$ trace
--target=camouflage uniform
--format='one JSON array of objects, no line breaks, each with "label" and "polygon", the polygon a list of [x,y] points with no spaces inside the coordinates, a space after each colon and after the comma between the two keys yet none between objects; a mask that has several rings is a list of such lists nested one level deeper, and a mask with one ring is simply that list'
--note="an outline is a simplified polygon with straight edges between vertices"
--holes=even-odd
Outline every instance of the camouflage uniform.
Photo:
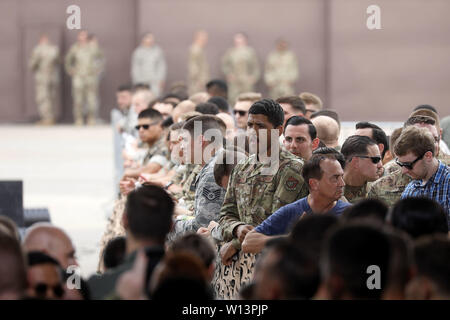
[{"label": "camouflage uniform", "polygon": [[247,47],[232,48],[227,50],[222,59],[222,70],[225,75],[226,76],[229,90],[229,100],[233,105],[237,98],[240,93],[254,91],[254,87],[260,77],[260,68],[257,56],[253,48],[246,46]]},{"label": "camouflage uniform", "polygon": [[344,190],[344,196],[348,201],[350,203],[354,204],[359,201],[364,199],[367,198],[367,183],[366,183],[362,186],[355,186],[345,185]]},{"label": "camouflage uniform", "polygon": [[203,168],[201,165],[190,165],[192,169],[186,179],[182,185],[182,189],[181,193],[175,195],[175,198],[178,199],[178,204],[184,207],[188,210],[192,212],[194,211],[194,206],[196,187],[195,183],[197,176]]},{"label": "camouflage uniform", "polygon": [[214,168],[217,157],[214,157],[205,165],[197,176],[194,184],[195,190],[194,213],[193,217],[189,218],[177,218],[174,225],[173,231],[169,236],[169,240],[173,240],[177,237],[187,232],[196,232],[201,227],[207,227],[211,221],[218,221],[220,210],[224,199],[226,190],[217,184],[214,177]]},{"label": "camouflage uniform", "polygon": [[161,94],[160,89],[160,84],[165,81],[166,77],[167,69],[166,63],[162,49],[158,45],[153,45],[150,47],[140,46],[134,50],[132,57],[131,74],[133,84],[142,83],[150,85],[150,89],[156,98]]},{"label": "camouflage uniform", "polygon": [[[253,155],[239,163],[234,169],[231,175],[221,212],[219,222],[222,232],[223,239],[227,242],[231,241],[236,248],[240,249],[240,242],[233,233],[234,229],[240,225],[248,224],[253,226],[257,226],[279,208],[304,197],[308,194],[307,186],[304,182],[301,174],[303,166],[303,161],[290,153],[280,148],[278,170],[272,175],[263,175],[264,164],[256,161],[256,155]],[[222,265],[219,256],[213,284],[218,297],[231,300],[239,291],[241,287],[252,279],[255,260],[256,255],[245,253],[239,250],[238,259],[229,266]]]},{"label": "camouflage uniform", "polygon": [[[402,173],[401,169],[394,161],[388,163],[389,166],[385,168],[385,171],[389,171],[390,173],[372,183],[369,188],[368,197],[372,198],[376,198],[385,201],[389,206],[393,206],[401,197],[402,194],[406,187],[412,180],[408,175]],[[437,158],[443,162],[448,165],[450,164],[450,156],[445,155],[440,152]]]},{"label": "camouflage uniform", "polygon": [[39,114],[42,121],[48,123],[53,123],[56,117],[54,107],[56,96],[56,91],[59,80],[58,74],[59,50],[57,46],[48,44],[40,44],[34,48],[28,65],[34,74],[35,82],[35,100],[38,107]]},{"label": "camouflage uniform", "polygon": [[298,78],[298,63],[295,54],[289,50],[275,50],[269,54],[265,66],[264,80],[269,89],[269,94],[271,98],[276,99],[280,97],[294,95],[295,93],[293,85]]},{"label": "camouflage uniform", "polygon": [[209,78],[209,66],[204,52],[202,48],[196,45],[192,45],[189,52],[188,69],[188,84],[189,96],[194,94],[205,90],[205,86]]},{"label": "camouflage uniform", "polygon": [[[98,272],[103,272],[103,265],[102,258],[104,249],[107,243],[112,239],[118,236],[125,236],[125,231],[121,223],[127,197],[121,195],[114,203],[113,211],[112,215],[108,219],[106,229],[100,241],[100,260],[98,266]],[[142,162],[143,166],[149,163],[154,162],[163,166],[170,160],[167,160],[168,150],[164,142],[164,138],[161,138],[153,145],[149,148]],[[165,158],[166,163],[162,163]]]},{"label": "camouflage uniform", "polygon": [[65,58],[65,68],[67,73],[72,76],[73,113],[76,124],[83,124],[83,112],[85,101],[85,99],[87,104],[88,122],[90,123],[94,123],[97,116],[98,108],[98,88],[99,76],[103,67],[103,53],[99,48],[90,44],[82,45],[76,42],[70,49]]}]

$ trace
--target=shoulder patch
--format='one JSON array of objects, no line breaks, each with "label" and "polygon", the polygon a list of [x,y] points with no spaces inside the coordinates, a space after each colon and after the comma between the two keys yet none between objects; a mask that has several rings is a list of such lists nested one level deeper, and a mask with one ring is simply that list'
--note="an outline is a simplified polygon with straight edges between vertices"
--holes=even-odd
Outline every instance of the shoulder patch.
[{"label": "shoulder patch", "polygon": [[290,191],[294,191],[299,183],[299,182],[300,181],[292,176],[288,178],[285,183],[285,188]]}]

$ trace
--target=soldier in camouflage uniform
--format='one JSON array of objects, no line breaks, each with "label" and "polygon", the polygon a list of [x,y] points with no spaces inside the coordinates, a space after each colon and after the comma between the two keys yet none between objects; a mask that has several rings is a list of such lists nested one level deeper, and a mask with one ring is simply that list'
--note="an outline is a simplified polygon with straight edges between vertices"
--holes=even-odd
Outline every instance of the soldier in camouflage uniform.
[{"label": "soldier in camouflage uniform", "polygon": [[265,67],[264,80],[269,89],[269,94],[272,99],[277,99],[282,97],[295,95],[294,85],[298,77],[298,62],[294,53],[288,49],[287,41],[281,40],[277,44],[277,48],[270,53],[266,61]]},{"label": "soldier in camouflage uniform", "polygon": [[204,91],[206,83],[209,79],[209,66],[204,52],[204,48],[207,42],[208,34],[203,30],[196,33],[195,37],[194,42],[191,46],[189,51],[188,70],[188,89],[189,95]]},{"label": "soldier in camouflage uniform", "polygon": [[245,35],[241,33],[239,33],[234,36],[234,47],[227,50],[222,59],[222,70],[226,77],[228,88],[228,96],[231,104],[235,104],[238,94],[246,92],[253,92],[256,84],[260,77],[260,68],[257,56],[253,48],[247,45],[247,39]]},{"label": "soldier in camouflage uniform", "polygon": [[[232,172],[220,215],[219,223],[225,243],[220,246],[220,255],[213,283],[218,298],[230,299],[234,298],[242,286],[252,279],[255,260],[255,255],[241,252],[241,245],[248,231],[263,221],[279,208],[306,196],[308,191],[301,174],[303,166],[303,161],[292,154],[280,148],[278,138],[282,131],[282,125],[284,121],[284,113],[280,105],[272,100],[264,99],[253,104],[249,111],[248,130],[250,145],[259,145],[259,139],[265,129],[278,129],[278,136],[270,140],[270,130],[267,136],[267,150],[261,150],[238,164]],[[272,146],[276,146],[277,154],[272,154],[272,159],[278,163],[275,169],[268,172],[267,164],[263,163],[260,156],[262,152],[271,150]]]},{"label": "soldier in camouflage uniform", "polygon": [[40,37],[39,43],[33,50],[29,63],[30,68],[34,74],[35,80],[35,98],[41,120],[40,120],[39,124],[52,125],[55,121],[55,105],[56,91],[59,80],[58,74],[59,50],[57,46],[51,44],[47,35],[45,34]]},{"label": "soldier in camouflage uniform", "polygon": [[382,164],[380,151],[378,146],[375,141],[366,136],[360,136],[354,135],[347,138],[342,147],[341,151],[346,160],[346,164],[344,172],[344,182],[345,180],[344,194],[345,198],[351,203],[355,203],[363,199],[367,198],[367,191],[368,183],[376,180],[380,177]]},{"label": "soldier in camouflage uniform", "polygon": [[77,41],[70,49],[65,58],[65,67],[66,71],[72,78],[73,113],[76,125],[80,125],[84,124],[83,113],[85,102],[87,105],[87,120],[88,124],[95,124],[98,110],[98,79],[103,67],[103,53],[98,47],[92,45],[88,40],[88,35],[87,31],[83,30],[79,32]]}]

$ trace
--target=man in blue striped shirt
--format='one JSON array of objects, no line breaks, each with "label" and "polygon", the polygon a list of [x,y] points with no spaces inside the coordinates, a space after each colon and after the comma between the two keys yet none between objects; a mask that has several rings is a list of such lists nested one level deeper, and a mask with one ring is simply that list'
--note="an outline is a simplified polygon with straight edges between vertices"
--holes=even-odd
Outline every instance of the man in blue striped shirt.
[{"label": "man in blue striped shirt", "polygon": [[402,173],[410,176],[413,180],[407,186],[402,194],[401,198],[416,197],[426,197],[437,201],[444,209],[448,215],[447,219],[450,227],[450,171],[447,165],[443,163],[436,158],[436,150],[433,135],[426,129],[412,126],[403,130],[394,147],[394,151],[397,156],[396,161],[398,165],[402,167]]}]

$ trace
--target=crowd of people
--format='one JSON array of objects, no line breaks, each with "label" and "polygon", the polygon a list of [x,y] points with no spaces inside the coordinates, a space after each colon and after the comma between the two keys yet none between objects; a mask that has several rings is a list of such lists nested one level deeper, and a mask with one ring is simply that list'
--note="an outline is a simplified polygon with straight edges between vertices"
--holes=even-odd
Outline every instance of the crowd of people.
[{"label": "crowd of people", "polygon": [[74,245],[64,229],[45,223],[35,223],[21,239],[14,224],[5,217],[0,220],[0,299],[188,299],[192,300],[319,299],[450,299],[450,182],[448,141],[442,139],[448,131],[448,120],[441,119],[434,106],[420,105],[411,109],[403,125],[388,136],[382,128],[370,122],[357,122],[354,132],[340,145],[341,124],[337,112],[323,107],[321,99],[312,93],[281,95],[272,100],[252,91],[229,92],[227,81],[212,79],[196,93],[180,84],[163,93],[163,88],[146,83],[125,84],[116,89],[117,107],[111,113],[115,142],[117,198],[101,242],[101,250],[97,272],[87,279],[78,278],[74,282],[72,270],[77,264]]}]

